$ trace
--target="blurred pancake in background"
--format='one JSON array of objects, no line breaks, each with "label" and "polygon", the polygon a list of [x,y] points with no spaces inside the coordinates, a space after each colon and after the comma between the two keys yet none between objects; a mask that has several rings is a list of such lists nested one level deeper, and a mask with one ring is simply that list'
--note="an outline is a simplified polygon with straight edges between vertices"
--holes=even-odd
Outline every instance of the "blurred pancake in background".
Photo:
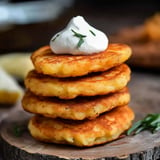
[{"label": "blurred pancake in background", "polygon": [[133,66],[138,67],[149,68],[153,68],[160,69],[160,13],[157,13],[145,20],[143,24],[137,26],[125,28],[118,31],[119,32],[115,34],[110,37],[110,41],[115,43],[116,42],[122,42],[127,44],[130,45],[133,50],[133,53],[131,57],[128,62],[130,64]]}]

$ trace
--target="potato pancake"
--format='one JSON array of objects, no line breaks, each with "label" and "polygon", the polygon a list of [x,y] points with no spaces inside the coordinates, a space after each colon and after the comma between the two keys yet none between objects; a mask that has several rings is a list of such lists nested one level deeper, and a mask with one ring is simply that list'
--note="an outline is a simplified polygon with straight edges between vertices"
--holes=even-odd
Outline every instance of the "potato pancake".
[{"label": "potato pancake", "polygon": [[29,73],[26,78],[25,81],[26,88],[27,88],[35,94],[37,95],[46,96],[55,96],[60,98],[61,99],[72,99],[78,96],[87,96],[104,95],[106,94],[115,92],[125,87],[130,79],[130,69],[126,64],[122,64],[109,70],[104,72],[93,73],[89,75],[81,77],[63,78],[57,78],[50,76],[39,74],[34,70],[30,72]]},{"label": "potato pancake", "polygon": [[117,107],[110,111],[92,120],[75,121],[71,120],[58,119],[48,118],[41,116],[37,115],[32,118],[29,123],[29,129],[31,134],[35,139],[46,142],[64,144],[68,144],[78,146],[80,147],[91,146],[105,143],[116,139],[131,126],[134,115],[133,111],[127,106],[120,106],[122,107]]},{"label": "potato pancake", "polygon": [[56,118],[58,117],[66,119],[80,120],[87,119],[85,118],[91,119],[95,118],[101,114],[102,113],[110,110],[118,106],[120,106],[128,104],[130,100],[130,95],[127,88],[124,88],[118,92],[102,96],[83,97],[79,97],[71,100],[63,100],[53,97],[47,97],[37,96],[32,93],[29,91],[26,92],[22,100],[22,105],[24,109],[25,110],[32,113],[39,114],[40,114],[47,117]]},{"label": "potato pancake", "polygon": [[37,72],[40,73],[56,77],[74,77],[86,75],[89,73],[94,72],[105,71],[111,68],[121,64],[127,60],[131,55],[131,48],[128,46],[124,44],[109,44],[108,48],[104,51],[102,52],[89,55],[74,55],[66,54],[60,55],[54,54],[51,50],[49,46],[45,46],[37,50],[32,54],[31,58]]}]

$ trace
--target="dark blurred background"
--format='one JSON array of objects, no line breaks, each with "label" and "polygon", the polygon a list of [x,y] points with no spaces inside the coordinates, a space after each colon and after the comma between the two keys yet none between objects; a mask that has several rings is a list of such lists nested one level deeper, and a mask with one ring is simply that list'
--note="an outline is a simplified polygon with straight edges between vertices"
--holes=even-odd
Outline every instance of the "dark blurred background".
[{"label": "dark blurred background", "polygon": [[31,52],[41,46],[49,44],[50,39],[56,32],[60,31],[73,16],[80,15],[84,16],[87,21],[92,25],[103,31],[108,35],[115,33],[119,29],[125,26],[132,26],[143,23],[144,20],[149,16],[160,10],[160,4],[159,0],[122,0],[59,0],[8,0],[1,0],[0,3],[0,54],[11,52]]}]

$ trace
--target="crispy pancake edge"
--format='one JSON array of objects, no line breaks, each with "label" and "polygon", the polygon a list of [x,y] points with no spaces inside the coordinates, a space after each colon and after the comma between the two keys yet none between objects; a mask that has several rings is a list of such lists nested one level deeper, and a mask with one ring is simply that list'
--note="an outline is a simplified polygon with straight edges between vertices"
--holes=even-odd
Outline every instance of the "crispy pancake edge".
[{"label": "crispy pancake edge", "polygon": [[27,88],[35,94],[37,95],[46,96],[54,96],[58,97],[62,99],[72,99],[78,96],[87,96],[104,95],[106,94],[115,92],[125,87],[129,81],[130,79],[130,74],[131,72],[129,67],[125,64],[122,64],[109,70],[104,72],[96,73],[87,76],[70,78],[55,78],[50,76],[46,76],[41,74],[36,73],[36,70],[29,72],[25,80],[26,89]]},{"label": "crispy pancake edge", "polygon": [[131,55],[131,49],[128,45],[122,44],[109,44],[108,48],[104,51],[103,52],[97,53],[90,55],[81,55],[77,56],[68,54],[61,55],[57,55],[52,52],[49,46],[45,46],[37,50],[32,54],[31,58],[35,68],[38,73],[49,75],[56,77],[73,77],[82,76],[92,72],[95,72],[104,71],[121,64],[127,60]]},{"label": "crispy pancake edge", "polygon": [[117,107],[113,109],[113,110],[102,115],[92,120],[78,121],[69,121],[60,119],[56,119],[48,118],[36,115],[30,121],[28,127],[32,136],[36,139],[42,141],[46,142],[64,144],[68,144],[77,146],[81,147],[92,146],[105,143],[116,139],[131,126],[134,115],[133,111],[127,106],[120,106],[122,107]]},{"label": "crispy pancake edge", "polygon": [[130,100],[130,95],[127,88],[126,87],[124,88],[118,92],[107,95],[102,96],[86,97],[79,97],[75,99],[69,100],[63,100],[53,97],[40,97],[35,95],[29,91],[26,92],[22,100],[22,103],[23,109],[29,112],[42,115],[48,117],[54,118],[58,117],[66,119],[81,120],[88,118],[88,119],[92,119],[98,116],[102,113],[110,110],[118,106],[120,106],[128,104]]}]

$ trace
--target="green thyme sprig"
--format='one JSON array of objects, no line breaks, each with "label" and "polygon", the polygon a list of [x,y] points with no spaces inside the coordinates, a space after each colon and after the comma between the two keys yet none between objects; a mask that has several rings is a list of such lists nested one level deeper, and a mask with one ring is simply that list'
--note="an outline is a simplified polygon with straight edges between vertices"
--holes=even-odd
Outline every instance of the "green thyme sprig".
[{"label": "green thyme sprig", "polygon": [[140,133],[141,131],[148,130],[152,132],[153,133],[154,133],[159,130],[160,130],[160,114],[149,114],[143,119],[138,121],[127,131],[127,135],[136,134]]},{"label": "green thyme sprig", "polygon": [[60,36],[60,34],[58,34],[52,39],[51,40],[53,43],[56,39],[56,38]]},{"label": "green thyme sprig", "polygon": [[95,36],[97,35],[91,30],[89,30],[92,35]]},{"label": "green thyme sprig", "polygon": [[27,130],[27,126],[25,125],[14,125],[13,128],[13,132],[14,136],[19,137],[21,137],[23,133]]},{"label": "green thyme sprig", "polygon": [[78,48],[84,43],[84,39],[82,39],[88,36],[84,35],[83,35],[74,31],[72,28],[71,30],[74,34],[75,37],[79,38],[78,45],[77,43],[77,48]]}]

